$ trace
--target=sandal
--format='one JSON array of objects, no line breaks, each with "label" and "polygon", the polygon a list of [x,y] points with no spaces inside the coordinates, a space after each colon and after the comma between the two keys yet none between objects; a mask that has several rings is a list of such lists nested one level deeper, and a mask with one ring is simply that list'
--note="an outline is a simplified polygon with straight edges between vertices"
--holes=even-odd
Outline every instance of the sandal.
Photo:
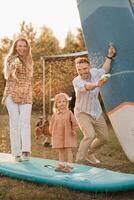
[{"label": "sandal", "polygon": [[55,171],[59,172],[64,170],[65,166],[60,164],[59,163],[58,167],[56,167]]},{"label": "sandal", "polygon": [[66,167],[72,170],[74,169],[74,167],[69,165],[66,166]]},{"label": "sandal", "polygon": [[68,173],[72,171],[73,170],[69,167],[71,166],[67,166],[63,168],[62,171],[63,172]]}]

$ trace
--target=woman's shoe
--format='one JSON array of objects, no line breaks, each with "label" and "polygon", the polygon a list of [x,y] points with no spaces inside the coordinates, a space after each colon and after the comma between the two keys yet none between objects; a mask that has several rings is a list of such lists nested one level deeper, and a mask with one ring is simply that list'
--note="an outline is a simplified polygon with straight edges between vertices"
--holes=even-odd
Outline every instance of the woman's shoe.
[{"label": "woman's shoe", "polygon": [[22,155],[23,161],[29,161],[30,159],[30,152],[22,152]]},{"label": "woman's shoe", "polygon": [[23,161],[21,157],[22,156],[15,156],[15,161],[18,162],[22,162]]}]

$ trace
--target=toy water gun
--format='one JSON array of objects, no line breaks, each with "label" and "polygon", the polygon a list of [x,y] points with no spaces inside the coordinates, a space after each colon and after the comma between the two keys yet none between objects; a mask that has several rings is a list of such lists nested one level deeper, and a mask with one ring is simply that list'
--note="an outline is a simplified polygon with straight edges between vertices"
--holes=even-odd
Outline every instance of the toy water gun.
[{"label": "toy water gun", "polygon": [[22,64],[19,58],[17,56],[14,60],[14,65],[15,65],[13,70],[12,73],[12,77],[17,80],[19,79],[16,77],[16,70],[19,65]]},{"label": "toy water gun", "polygon": [[100,79],[101,80],[105,82],[107,82],[111,76],[112,75],[108,73],[103,75],[102,75]]},{"label": "toy water gun", "polygon": [[17,65],[21,63],[19,58],[17,58],[19,57],[15,58],[14,62],[16,63],[14,64],[18,64]]}]

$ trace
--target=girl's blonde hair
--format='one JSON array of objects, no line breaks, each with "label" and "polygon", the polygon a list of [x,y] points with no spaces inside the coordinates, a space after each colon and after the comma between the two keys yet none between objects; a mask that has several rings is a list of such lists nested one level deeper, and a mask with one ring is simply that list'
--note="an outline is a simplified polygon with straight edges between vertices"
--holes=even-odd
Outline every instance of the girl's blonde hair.
[{"label": "girl's blonde hair", "polygon": [[57,105],[58,100],[62,97],[64,97],[66,101],[67,105],[66,107],[68,108],[69,106],[69,100],[70,100],[69,96],[65,93],[60,93],[56,95],[54,99],[53,111],[55,114],[58,110]]},{"label": "girl's blonde hair", "polygon": [[7,63],[10,56],[10,58],[16,56],[20,57],[19,56],[18,53],[16,49],[17,43],[20,41],[22,41],[26,43],[27,47],[27,53],[25,57],[25,60],[24,61],[22,60],[24,63],[25,64],[29,67],[29,73],[30,71],[32,77],[33,73],[33,61],[31,52],[31,48],[29,42],[24,38],[18,38],[20,39],[16,39],[13,43],[9,51],[9,52],[6,57],[4,63],[4,70],[3,68],[4,75],[7,80],[8,76],[9,73],[8,72],[9,69]]}]

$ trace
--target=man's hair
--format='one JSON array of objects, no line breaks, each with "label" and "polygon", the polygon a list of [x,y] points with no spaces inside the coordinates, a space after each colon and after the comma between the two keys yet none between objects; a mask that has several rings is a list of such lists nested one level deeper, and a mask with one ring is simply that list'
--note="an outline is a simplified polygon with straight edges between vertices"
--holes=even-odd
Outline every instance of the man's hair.
[{"label": "man's hair", "polygon": [[85,57],[77,57],[75,60],[75,64],[87,63],[90,64],[89,59]]}]

